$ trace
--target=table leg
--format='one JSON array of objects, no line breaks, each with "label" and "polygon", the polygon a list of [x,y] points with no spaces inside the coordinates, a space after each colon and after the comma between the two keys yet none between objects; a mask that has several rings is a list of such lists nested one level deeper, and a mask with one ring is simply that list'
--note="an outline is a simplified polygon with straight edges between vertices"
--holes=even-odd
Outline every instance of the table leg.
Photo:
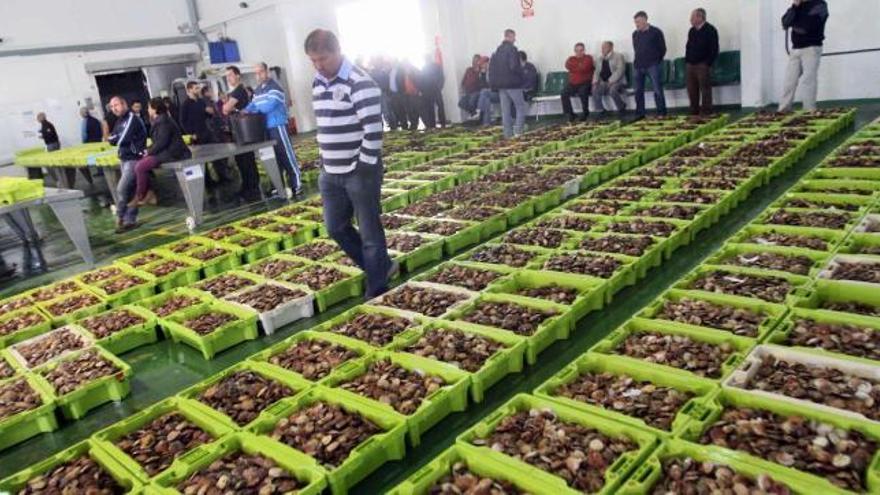
[{"label": "table leg", "polygon": [[198,164],[174,171],[176,175],[185,198],[190,215],[190,219],[187,220],[187,227],[192,230],[202,222],[203,214],[205,182],[204,176],[205,170],[204,164]]},{"label": "table leg", "polygon": [[94,265],[94,258],[92,253],[87,231],[79,199],[74,199],[70,200],[53,202],[49,204],[51,208],[60,222],[81,256],[87,264]]},{"label": "table leg", "polygon": [[117,193],[117,188],[120,177],[120,167],[102,167],[103,173],[114,204],[118,204]]},{"label": "table leg", "polygon": [[259,149],[260,159],[267,174],[280,197],[288,199],[280,171],[274,153],[274,148],[270,147]]}]

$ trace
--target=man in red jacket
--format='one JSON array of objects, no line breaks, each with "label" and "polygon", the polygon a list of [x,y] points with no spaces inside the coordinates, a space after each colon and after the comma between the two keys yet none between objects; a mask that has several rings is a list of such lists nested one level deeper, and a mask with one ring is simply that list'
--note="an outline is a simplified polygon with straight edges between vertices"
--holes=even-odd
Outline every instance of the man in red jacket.
[{"label": "man in red jacket", "polygon": [[569,79],[568,83],[561,93],[563,113],[568,116],[570,121],[575,121],[575,115],[572,108],[571,99],[574,96],[578,96],[581,100],[583,111],[582,120],[586,120],[589,114],[589,99],[594,71],[594,61],[592,56],[586,53],[585,47],[584,43],[578,42],[574,48],[575,54],[567,59],[565,66],[569,74]]}]

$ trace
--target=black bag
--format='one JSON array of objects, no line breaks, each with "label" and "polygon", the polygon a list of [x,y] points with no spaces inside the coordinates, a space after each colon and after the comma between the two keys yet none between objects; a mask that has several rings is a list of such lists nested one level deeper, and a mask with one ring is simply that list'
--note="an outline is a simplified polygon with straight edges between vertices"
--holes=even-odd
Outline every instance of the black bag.
[{"label": "black bag", "polygon": [[266,141],[266,119],[264,115],[260,113],[237,113],[229,116],[233,139],[237,145],[243,145]]}]

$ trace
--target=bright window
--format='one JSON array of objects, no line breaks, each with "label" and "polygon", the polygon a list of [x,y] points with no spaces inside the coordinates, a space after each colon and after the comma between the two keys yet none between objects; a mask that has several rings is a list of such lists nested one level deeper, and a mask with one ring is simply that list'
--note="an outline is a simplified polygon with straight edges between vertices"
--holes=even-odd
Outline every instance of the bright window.
[{"label": "bright window", "polygon": [[337,8],[337,20],[343,52],[352,60],[360,59],[366,62],[372,57],[379,55],[409,61],[418,67],[422,66],[426,52],[425,37],[418,0],[358,0]]}]

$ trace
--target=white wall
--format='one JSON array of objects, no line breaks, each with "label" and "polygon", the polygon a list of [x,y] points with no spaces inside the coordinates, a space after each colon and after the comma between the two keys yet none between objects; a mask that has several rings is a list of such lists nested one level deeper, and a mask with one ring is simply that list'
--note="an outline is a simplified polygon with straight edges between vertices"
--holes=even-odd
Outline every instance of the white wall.
[{"label": "white wall", "polygon": [[[721,50],[738,50],[740,46],[740,24],[739,5],[743,0],[620,0],[613,2],[602,0],[544,0],[535,4],[533,17],[524,18],[518,2],[503,0],[484,0],[476,1],[461,0],[452,8],[464,10],[463,23],[455,32],[454,36],[465,40],[467,54],[465,65],[457,67],[456,87],[474,53],[490,55],[501,41],[504,29],[509,27],[517,31],[517,46],[526,52],[543,77],[549,72],[564,70],[565,59],[572,53],[574,44],[579,41],[586,43],[588,52],[597,57],[602,40],[612,40],[617,51],[623,53],[628,61],[632,60],[632,46],[633,16],[639,9],[648,12],[650,22],[664,31],[669,59],[683,56],[689,25],[689,13],[693,8],[702,7],[708,11],[709,21],[719,30]],[[740,101],[740,90],[736,87],[715,88],[716,103],[732,104]],[[687,105],[687,97],[683,90],[667,91],[667,105],[672,106]],[[650,108],[654,100],[649,94],[646,101]],[[454,89],[447,83],[447,91]],[[557,105],[556,111],[561,111],[561,105]]]},{"label": "white wall", "polygon": [[[759,106],[778,102],[782,91],[788,57],[785,51],[785,32],[781,27],[781,17],[792,2],[788,0],[769,0],[748,4],[743,14],[741,37],[743,41],[743,71],[744,77],[743,106]],[[880,52],[822,57],[819,75],[819,100],[839,100],[880,97]],[[830,17],[826,25],[826,39],[824,49],[825,53],[872,48],[880,48],[880,31],[878,21],[880,17],[880,0],[829,0]]]},{"label": "white wall", "polygon": [[[56,127],[63,147],[81,143],[79,109],[89,97],[99,107],[100,101],[94,78],[85,69],[86,64],[131,58],[198,53],[198,47],[194,44],[171,45],[91,52],[65,53],[23,57],[0,57],[4,75],[4,91],[0,91],[0,163],[9,162],[15,150],[43,145],[36,132],[39,126],[34,120],[37,112],[46,112],[48,118]],[[96,110],[93,115],[100,118],[102,114]]]},{"label": "white wall", "polygon": [[11,0],[2,0],[3,13],[0,17],[0,35],[4,40],[0,46],[0,50],[4,50],[114,41],[123,41],[176,36],[180,34],[176,26],[188,22],[186,2],[182,0]]},{"label": "white wall", "polygon": [[2,56],[4,51],[120,41],[131,41],[179,36],[177,25],[188,22],[186,2],[182,0],[99,0],[77,1],[59,0],[43,1],[3,0],[0,18],[0,35],[4,40],[0,47],[0,67],[3,73],[3,89],[0,93],[0,163],[10,161],[15,150],[44,144],[35,133],[38,127],[34,119],[37,112],[43,111],[55,125],[63,147],[80,143],[78,108],[89,98],[98,103],[99,98],[94,79],[86,72],[85,65],[91,62],[113,61],[130,58],[197,53],[198,47],[191,43],[87,52],[73,52],[26,56]]}]

